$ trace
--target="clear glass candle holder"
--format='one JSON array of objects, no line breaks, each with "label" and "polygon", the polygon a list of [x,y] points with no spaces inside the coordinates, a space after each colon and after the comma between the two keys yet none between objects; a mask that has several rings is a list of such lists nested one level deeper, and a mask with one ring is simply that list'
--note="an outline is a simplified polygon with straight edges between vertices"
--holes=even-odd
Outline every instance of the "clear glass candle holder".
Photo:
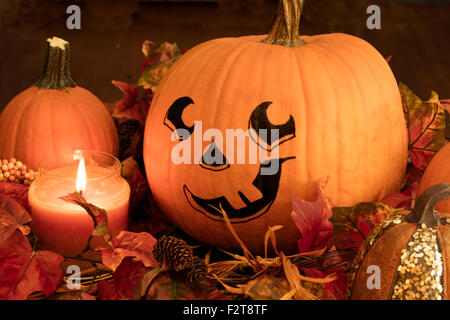
[{"label": "clear glass candle holder", "polygon": [[[85,190],[81,192],[87,202],[106,210],[108,219],[108,226],[114,236],[127,228],[130,187],[126,180],[121,177],[121,165],[118,159],[111,155],[102,152],[89,150],[75,150],[75,151],[56,154],[40,161],[39,168],[40,176],[30,185],[28,197],[32,217],[31,226],[33,233],[37,236],[39,247],[68,256],[74,256],[80,253],[86,246],[94,228],[94,222],[87,212],[80,206],[64,201],[60,197],[76,192],[77,175],[81,156],[84,160],[86,176]],[[101,243],[99,238],[91,244],[95,247]]]}]

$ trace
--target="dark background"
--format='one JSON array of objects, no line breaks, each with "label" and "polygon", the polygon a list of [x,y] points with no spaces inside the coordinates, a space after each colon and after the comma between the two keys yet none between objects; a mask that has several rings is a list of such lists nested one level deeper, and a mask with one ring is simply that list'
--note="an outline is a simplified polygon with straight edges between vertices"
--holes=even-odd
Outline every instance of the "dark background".
[{"label": "dark background", "polygon": [[[121,97],[121,92],[111,84],[111,80],[135,82],[140,74],[143,57],[141,47],[143,40],[150,40],[159,44],[164,41],[176,42],[181,49],[188,49],[201,42],[218,37],[263,34],[269,31],[275,16],[278,0],[226,0],[189,2],[183,1],[88,0],[84,1],[28,0],[0,0],[0,110],[19,92],[29,87],[40,76],[46,51],[46,37],[59,36],[71,43],[72,76],[79,85],[88,89],[105,102],[113,102]],[[450,98],[450,1],[440,0],[419,1],[413,0],[306,0],[300,33],[308,35],[333,32],[343,32],[362,37],[376,47],[384,57],[393,55],[390,65],[397,79],[405,83],[422,98],[428,99],[431,90],[435,90],[442,98]],[[366,9],[371,3],[381,6],[382,22],[381,30],[370,30],[366,28]],[[66,25],[66,9],[71,3],[81,6],[81,30],[67,30]]]}]

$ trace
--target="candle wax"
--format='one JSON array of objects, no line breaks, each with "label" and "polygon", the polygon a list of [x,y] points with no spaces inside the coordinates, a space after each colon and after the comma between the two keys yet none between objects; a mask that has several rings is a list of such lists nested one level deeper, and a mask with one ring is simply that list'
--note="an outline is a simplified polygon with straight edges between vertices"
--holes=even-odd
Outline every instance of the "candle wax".
[{"label": "candle wax", "polygon": [[[50,170],[31,185],[29,191],[29,203],[31,210],[32,220],[31,225],[33,232],[37,235],[39,244],[43,249],[53,251],[63,255],[72,256],[79,254],[85,247],[94,227],[93,218],[81,207],[58,198],[75,192],[75,186],[77,167],[73,166],[68,166]],[[87,202],[106,210],[108,218],[108,225],[113,235],[117,235],[121,231],[127,229],[130,188],[127,182],[119,175],[111,175],[111,171],[107,168],[95,166],[86,166],[87,185],[83,195]]]}]

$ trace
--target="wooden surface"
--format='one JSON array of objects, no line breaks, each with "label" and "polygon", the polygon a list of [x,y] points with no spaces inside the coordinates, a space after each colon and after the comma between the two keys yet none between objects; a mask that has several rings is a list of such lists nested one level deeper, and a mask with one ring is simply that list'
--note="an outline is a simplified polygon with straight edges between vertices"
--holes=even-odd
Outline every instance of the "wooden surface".
[{"label": "wooden surface", "polygon": [[[177,42],[181,49],[188,49],[201,42],[219,37],[267,33],[275,17],[277,0],[219,0],[215,3],[188,4],[94,0],[76,3],[82,7],[82,30],[71,31],[66,28],[66,8],[71,2],[43,0],[0,0],[0,11],[0,107],[0,111],[12,97],[29,86],[39,77],[45,55],[45,38],[58,35],[71,43],[72,76],[78,84],[90,90],[106,103],[121,98],[120,92],[111,84],[111,80],[135,82],[140,74],[142,60],[141,45],[144,40]],[[345,32],[364,38],[378,49],[383,56],[392,55],[391,66],[397,80],[402,81],[423,98],[428,98],[431,90],[435,90],[442,98],[450,98],[450,4],[419,4],[390,1],[342,0],[306,0],[300,33],[311,34],[334,32]],[[366,6],[376,3],[380,5],[382,14],[382,30],[368,30],[366,26]]]}]

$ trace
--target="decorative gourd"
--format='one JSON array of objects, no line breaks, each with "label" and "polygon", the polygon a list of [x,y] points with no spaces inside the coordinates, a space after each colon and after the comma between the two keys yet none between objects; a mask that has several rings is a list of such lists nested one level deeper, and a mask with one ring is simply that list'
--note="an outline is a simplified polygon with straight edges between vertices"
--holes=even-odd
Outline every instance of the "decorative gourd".
[{"label": "decorative gourd", "polygon": [[[418,193],[419,195],[431,186],[443,182],[450,183],[450,143],[447,143],[433,158],[426,169],[421,179],[418,189]],[[450,212],[450,200],[440,202],[436,205],[436,209],[441,212]]]},{"label": "decorative gourd", "polygon": [[388,217],[371,231],[360,248],[354,261],[350,275],[349,292],[350,299],[361,300],[433,300],[448,299],[450,291],[449,277],[450,273],[450,213],[437,213],[434,209],[437,202],[450,197],[450,184],[443,183],[430,187],[419,197],[413,210],[409,211],[403,210],[395,213]]},{"label": "decorative gourd", "polygon": [[48,156],[65,150],[84,149],[97,150],[117,155],[118,151],[118,138],[114,123],[110,115],[101,101],[87,90],[76,85],[70,76],[69,67],[69,43],[61,39],[54,37],[48,40],[48,51],[43,75],[33,86],[20,93],[10,101],[0,116],[0,158],[9,158],[14,157],[26,163],[30,169],[37,170],[39,161]]},{"label": "decorative gourd", "polygon": [[[299,233],[291,218],[291,194],[312,201],[315,196],[315,184],[320,178],[329,177],[326,193],[335,205],[350,205],[362,201],[375,201],[400,188],[407,161],[407,132],[399,90],[395,79],[385,59],[369,44],[363,40],[347,34],[328,34],[300,37],[298,29],[303,0],[282,0],[274,27],[268,36],[250,36],[215,39],[196,46],[183,55],[171,68],[158,87],[147,118],[144,141],[144,157],[149,184],[157,202],[170,219],[187,233],[201,242],[228,249],[239,247],[226,226],[220,207],[226,212],[235,230],[243,242],[254,252],[263,253],[264,236],[270,225],[284,225],[283,230],[277,233],[277,246],[286,252],[295,252]],[[229,129],[248,131],[250,137],[240,147],[237,140],[226,139]],[[251,163],[249,153],[255,149],[266,157]],[[264,168],[278,166],[278,170],[265,175]],[[278,137],[270,136],[271,129],[278,129]],[[241,156],[245,156],[245,164],[238,163]],[[225,146],[233,140],[234,147]]]}]

